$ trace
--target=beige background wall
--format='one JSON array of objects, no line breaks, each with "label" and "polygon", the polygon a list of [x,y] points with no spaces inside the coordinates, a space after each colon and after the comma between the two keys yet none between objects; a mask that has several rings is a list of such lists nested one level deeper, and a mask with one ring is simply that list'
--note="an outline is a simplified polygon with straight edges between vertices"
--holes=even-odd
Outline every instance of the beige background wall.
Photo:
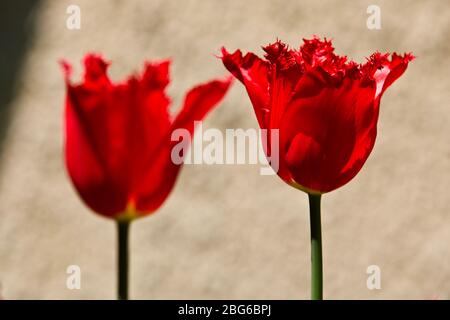
[{"label": "beige background wall", "polygon": [[[239,48],[261,54],[260,46],[279,38],[297,47],[301,39],[315,34],[332,38],[337,52],[361,61],[375,50],[404,52],[411,51],[418,57],[403,76],[387,92],[382,100],[378,139],[374,151],[360,174],[348,185],[323,197],[323,230],[325,274],[325,298],[376,299],[450,299],[450,199],[449,93],[450,31],[450,6],[448,1],[212,1],[136,1],[48,1],[42,1],[34,13],[34,32],[16,83],[17,90],[10,106],[13,113],[1,156],[0,187],[0,279],[6,299],[46,299],[115,298],[115,228],[113,223],[88,211],[77,197],[65,173],[62,158],[62,118],[64,87],[57,60],[64,57],[74,63],[77,76],[81,74],[80,60],[87,51],[101,52],[113,62],[110,73],[116,81],[141,68],[144,59],[173,58],[171,94],[175,99],[174,110],[178,106],[186,89],[195,84],[227,73],[219,60],[213,56],[223,44],[231,50]],[[309,297],[309,227],[306,195],[289,187],[273,176],[259,176],[259,166],[205,166],[185,166],[173,192],[163,207],[153,216],[137,221],[132,228],[132,256],[131,297],[142,299],[220,298],[295,299]],[[250,128],[258,126],[244,88],[236,82],[223,103],[207,120],[206,127],[229,128]],[[366,7],[377,3],[382,9],[382,29],[374,32],[366,28]],[[66,288],[66,267],[73,263],[82,268],[82,289],[71,291]],[[81,6],[82,30],[72,31],[65,27],[69,3]],[[382,290],[366,289],[366,267],[379,264],[382,274]]]}]

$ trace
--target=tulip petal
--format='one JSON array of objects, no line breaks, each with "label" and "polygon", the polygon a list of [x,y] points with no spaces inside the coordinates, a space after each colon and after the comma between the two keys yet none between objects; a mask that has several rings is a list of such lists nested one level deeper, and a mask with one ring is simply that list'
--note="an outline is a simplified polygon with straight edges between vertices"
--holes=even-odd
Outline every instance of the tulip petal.
[{"label": "tulip petal", "polygon": [[268,68],[268,64],[252,53],[248,53],[243,57],[240,49],[231,54],[227,52],[225,48],[222,48],[222,56],[221,58],[226,68],[240,81],[244,84],[254,108],[255,113],[259,124],[261,128],[265,128],[266,124],[264,120],[268,111],[270,98],[269,95]]},{"label": "tulip petal", "polygon": [[176,117],[172,126],[172,129],[183,128],[187,129],[192,133],[194,129],[194,121],[201,121],[206,115],[216,104],[222,100],[232,81],[233,77],[227,77],[222,80],[214,80],[195,87],[186,94],[182,108]]},{"label": "tulip petal", "polygon": [[383,70],[388,69],[386,78],[382,83],[382,89],[380,95],[381,96],[390,85],[404,73],[408,65],[408,63],[414,59],[414,56],[411,54],[406,54],[402,56],[398,55],[394,53],[390,62],[385,66],[384,66]]},{"label": "tulip petal", "polygon": [[280,130],[281,150],[285,152],[287,164],[295,182],[309,189],[321,192],[328,192],[348,182],[345,178],[351,175],[342,173],[350,170],[353,177],[361,167],[353,166],[357,159],[366,159],[373,146],[375,139],[376,131],[371,131],[376,124],[378,109],[374,106],[373,101],[375,86],[362,88],[359,81],[346,79],[341,87],[337,88],[324,87],[317,95],[293,100],[285,113]]},{"label": "tulip petal", "polygon": [[65,152],[66,166],[69,174],[80,196],[89,207],[94,211],[107,216],[112,216],[123,209],[126,205],[127,197],[125,186],[112,180],[105,158],[99,154],[99,147],[90,126],[90,122],[83,110],[79,105],[77,100],[78,92],[75,88],[69,86],[65,115]]},{"label": "tulip petal", "polygon": [[232,81],[232,77],[228,77],[222,80],[214,80],[196,87],[189,91],[185,98],[183,106],[171,126],[171,129],[157,153],[154,156],[152,165],[148,167],[148,170],[145,175],[152,178],[142,181],[137,190],[136,205],[137,210],[143,212],[151,212],[158,208],[166,198],[172,189],[182,165],[172,163],[171,151],[176,142],[170,141],[170,137],[173,130],[183,128],[188,130],[192,136],[194,132],[194,122],[202,120],[212,108],[216,106],[223,98],[227,91]]}]

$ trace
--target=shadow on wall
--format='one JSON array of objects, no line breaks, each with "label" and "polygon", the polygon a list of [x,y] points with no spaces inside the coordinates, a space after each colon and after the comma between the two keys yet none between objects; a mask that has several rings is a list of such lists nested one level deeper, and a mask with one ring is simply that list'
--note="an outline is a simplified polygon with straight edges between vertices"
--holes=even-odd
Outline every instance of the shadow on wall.
[{"label": "shadow on wall", "polygon": [[11,103],[15,96],[18,90],[18,81],[20,77],[21,66],[24,60],[30,41],[33,37],[36,13],[40,2],[39,0],[22,0],[20,1],[0,1],[0,43],[1,47],[0,54],[0,159],[1,159],[4,147],[5,138],[8,131],[8,126],[13,113],[11,109]]}]

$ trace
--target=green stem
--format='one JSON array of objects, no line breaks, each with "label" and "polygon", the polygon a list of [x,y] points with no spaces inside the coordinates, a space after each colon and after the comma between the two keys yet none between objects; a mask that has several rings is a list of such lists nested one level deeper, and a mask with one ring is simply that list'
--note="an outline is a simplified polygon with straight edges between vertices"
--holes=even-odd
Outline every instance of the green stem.
[{"label": "green stem", "polygon": [[118,300],[128,300],[128,270],[129,262],[128,245],[129,231],[130,221],[117,221],[118,229]]},{"label": "green stem", "polygon": [[310,213],[311,246],[311,300],[323,300],[323,278],[322,255],[321,223],[321,212],[320,207],[321,199],[321,195],[313,194],[308,194],[309,199]]}]

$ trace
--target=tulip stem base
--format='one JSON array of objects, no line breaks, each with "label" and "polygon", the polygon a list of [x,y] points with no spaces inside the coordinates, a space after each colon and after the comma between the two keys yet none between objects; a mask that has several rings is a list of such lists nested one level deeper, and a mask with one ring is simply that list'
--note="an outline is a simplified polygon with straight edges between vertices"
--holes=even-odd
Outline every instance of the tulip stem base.
[{"label": "tulip stem base", "polygon": [[322,254],[321,220],[321,195],[315,194],[308,194],[310,210],[310,221],[311,243],[311,300],[323,300],[323,277]]},{"label": "tulip stem base", "polygon": [[130,221],[117,221],[118,231],[118,286],[118,300],[128,300],[128,277],[129,257],[128,246],[129,233]]}]

